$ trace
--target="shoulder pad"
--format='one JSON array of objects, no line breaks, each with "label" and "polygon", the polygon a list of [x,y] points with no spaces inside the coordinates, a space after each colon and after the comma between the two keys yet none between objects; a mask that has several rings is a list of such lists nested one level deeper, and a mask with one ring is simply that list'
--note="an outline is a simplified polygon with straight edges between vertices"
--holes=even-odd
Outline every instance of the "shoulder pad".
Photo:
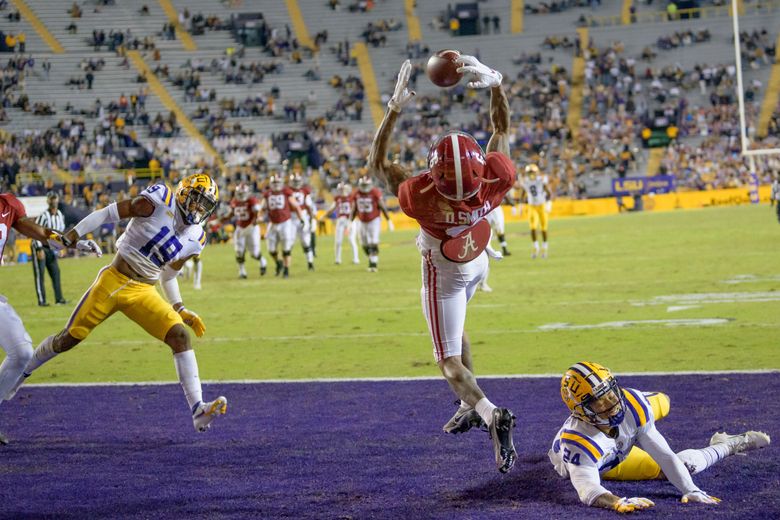
[{"label": "shoulder pad", "polygon": [[161,183],[162,184],[156,184],[145,189],[141,194],[157,205],[161,204],[173,208],[174,203],[173,190],[166,185]]},{"label": "shoulder pad", "polygon": [[635,389],[623,388],[622,390],[626,406],[633,417],[637,427],[641,427],[654,420],[652,408],[643,394]]}]

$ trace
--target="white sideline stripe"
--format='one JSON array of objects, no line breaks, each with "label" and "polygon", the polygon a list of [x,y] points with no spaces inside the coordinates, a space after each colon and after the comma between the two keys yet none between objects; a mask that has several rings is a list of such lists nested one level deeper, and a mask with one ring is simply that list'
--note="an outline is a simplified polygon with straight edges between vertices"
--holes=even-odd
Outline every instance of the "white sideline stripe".
[{"label": "white sideline stripe", "polygon": [[[413,377],[377,377],[355,378],[313,378],[291,379],[256,379],[234,380],[203,380],[202,384],[279,384],[312,383],[370,382],[440,381],[444,379],[440,376],[415,376]],[[690,371],[662,371],[640,372],[628,372],[614,373],[619,376],[658,376],[681,375],[705,375],[780,374],[780,369],[757,369],[753,370]],[[31,387],[46,388],[69,387],[151,386],[178,385],[179,381],[145,381],[141,382],[105,382],[71,383],[40,383],[26,384],[25,388]],[[479,375],[478,379],[543,379],[552,378],[559,379],[562,375],[558,373],[549,373],[545,374],[518,374],[496,375]]]}]

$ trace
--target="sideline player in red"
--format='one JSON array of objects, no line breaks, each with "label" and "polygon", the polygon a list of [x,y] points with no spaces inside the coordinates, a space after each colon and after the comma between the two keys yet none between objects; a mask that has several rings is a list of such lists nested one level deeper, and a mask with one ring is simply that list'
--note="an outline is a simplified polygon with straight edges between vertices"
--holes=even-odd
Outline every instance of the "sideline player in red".
[{"label": "sideline player in red", "polygon": [[337,185],[334,201],[330,207],[325,211],[325,215],[330,215],[334,210],[336,211],[335,234],[335,264],[340,266],[343,240],[346,233],[348,235],[353,254],[353,264],[359,264],[358,249],[356,238],[356,223],[352,220],[352,216],[354,207],[354,201],[352,197],[352,188],[347,182],[342,182]]},{"label": "sideline player in red", "polygon": [[393,225],[383,200],[381,190],[373,186],[373,179],[368,176],[363,176],[358,181],[358,190],[352,194],[354,205],[351,219],[358,218],[358,231],[362,247],[369,260],[368,272],[376,272],[378,268],[378,260],[381,224],[380,211],[387,221],[389,231],[393,231]]},{"label": "sideline player in red", "polygon": [[240,182],[235,190],[235,196],[230,202],[230,213],[225,217],[227,221],[232,215],[236,220],[236,227],[233,238],[236,258],[239,268],[239,278],[246,280],[245,255],[248,248],[252,257],[260,261],[260,275],[265,276],[268,263],[261,253],[261,236],[258,218],[260,210],[260,202],[252,195],[250,186],[244,182]]},{"label": "sideline player in red", "polygon": [[[275,276],[282,274],[284,278],[289,278],[290,257],[296,234],[296,227],[291,219],[293,209],[298,217],[301,226],[303,221],[303,212],[293,198],[291,189],[284,185],[282,178],[278,175],[272,175],[269,180],[269,189],[264,192],[260,210],[267,212],[270,223],[266,235],[269,252],[275,262],[276,267]],[[278,247],[281,243],[283,260],[278,259]]]},{"label": "sideline player in red", "polygon": [[489,401],[478,385],[474,375],[469,341],[464,329],[467,303],[473,295],[488,266],[487,248],[490,237],[490,226],[484,216],[499,205],[513,184],[515,168],[509,157],[509,103],[501,86],[502,75],[471,56],[461,55],[459,72],[472,75],[469,88],[491,88],[490,114],[493,131],[485,153],[473,137],[463,132],[448,132],[432,145],[428,159],[429,169],[416,176],[400,165],[389,161],[387,151],[391,133],[401,110],[416,94],[407,87],[411,69],[409,59],[402,65],[394,92],[369,154],[369,166],[398,198],[401,209],[420,224],[417,246],[422,256],[422,306],[433,342],[435,359],[444,377],[461,401],[461,406],[443,429],[449,433],[465,432],[483,420],[488,427],[493,444],[496,463],[500,472],[507,473],[513,466],[517,456],[512,437],[516,417],[509,409],[496,406]]},{"label": "sideline player in red", "polygon": [[[5,297],[0,294],[0,345],[7,355],[0,367],[0,403],[13,397],[17,383],[22,378],[25,367],[33,355],[32,341],[18,315]],[[32,239],[47,243],[53,250],[60,250],[66,247],[66,242],[60,233],[37,224],[34,219],[27,217],[23,204],[12,193],[1,193],[0,198],[0,259],[11,228]],[[67,247],[74,247],[79,250],[102,256],[101,248],[92,240],[79,240],[73,243],[67,243]],[[0,432],[0,444],[8,444],[7,438]]]}]

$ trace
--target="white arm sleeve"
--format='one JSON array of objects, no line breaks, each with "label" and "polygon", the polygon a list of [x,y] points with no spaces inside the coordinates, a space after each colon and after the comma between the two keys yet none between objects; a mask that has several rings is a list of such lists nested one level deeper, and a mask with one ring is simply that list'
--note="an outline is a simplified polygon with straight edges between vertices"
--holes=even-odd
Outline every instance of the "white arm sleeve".
[{"label": "white arm sleeve", "polygon": [[700,490],[694,483],[689,472],[680,459],[670,447],[667,441],[656,428],[654,424],[650,423],[645,431],[638,431],[637,440],[640,447],[646,451],[660,467],[663,473],[670,482],[680,491],[684,494]]},{"label": "white arm sleeve", "polygon": [[105,223],[113,223],[121,221],[116,203],[112,203],[105,208],[92,212],[79,222],[74,228],[80,238]]},{"label": "white arm sleeve", "polygon": [[171,305],[174,305],[182,302],[177,278],[178,272],[170,267],[170,265],[166,265],[161,273],[160,280],[160,284],[164,294]]},{"label": "white arm sleeve", "polygon": [[610,492],[601,485],[600,475],[598,469],[594,466],[585,465],[577,466],[569,464],[567,467],[571,483],[577,492],[582,503],[591,506],[599,496]]}]

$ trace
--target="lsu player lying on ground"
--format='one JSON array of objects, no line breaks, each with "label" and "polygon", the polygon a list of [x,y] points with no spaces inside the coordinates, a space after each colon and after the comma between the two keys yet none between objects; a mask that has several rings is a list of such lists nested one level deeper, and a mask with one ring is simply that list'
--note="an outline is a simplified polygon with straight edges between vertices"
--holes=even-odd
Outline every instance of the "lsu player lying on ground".
[{"label": "lsu player lying on ground", "polygon": [[720,500],[699,489],[694,483],[691,477],[729,456],[740,452],[767,446],[770,442],[769,436],[762,432],[751,431],[738,435],[715,433],[710,440],[710,446],[702,449],[687,449],[675,454],[654,424],[669,413],[669,397],[661,393],[644,393],[635,389],[621,388],[609,370],[601,365],[590,362],[581,362],[571,366],[565,373],[561,382],[561,395],[571,414],[557,434],[548,455],[555,469],[562,477],[569,478],[584,504],[626,513],[651,507],[655,504],[647,498],[622,498],[612,494],[602,485],[601,480],[639,480],[668,479],[682,494],[682,503],[695,502],[716,505]]},{"label": "lsu player lying on ground", "polygon": [[[200,338],[205,332],[205,325],[198,315],[183,306],[176,275],[187,260],[200,254],[206,242],[205,230],[200,226],[216,208],[218,201],[218,187],[207,174],[196,174],[182,179],[175,191],[163,184],[152,185],[134,199],[112,204],[87,216],[64,236],[70,244],[105,223],[131,218],[126,231],[117,243],[118,251],[112,263],[99,271],[96,279],[81,299],[63,330],[45,339],[36,349],[24,372],[26,377],[47,361],[79,344],[99,325],[118,310],[145,329],[149,334],[166,343],[172,350],[175,367],[191,411],[196,431],[206,431],[216,416],[226,412],[227,400],[223,397],[204,403],[196,358],[184,324],[189,325]],[[163,299],[154,287],[158,279],[168,300]]]}]

